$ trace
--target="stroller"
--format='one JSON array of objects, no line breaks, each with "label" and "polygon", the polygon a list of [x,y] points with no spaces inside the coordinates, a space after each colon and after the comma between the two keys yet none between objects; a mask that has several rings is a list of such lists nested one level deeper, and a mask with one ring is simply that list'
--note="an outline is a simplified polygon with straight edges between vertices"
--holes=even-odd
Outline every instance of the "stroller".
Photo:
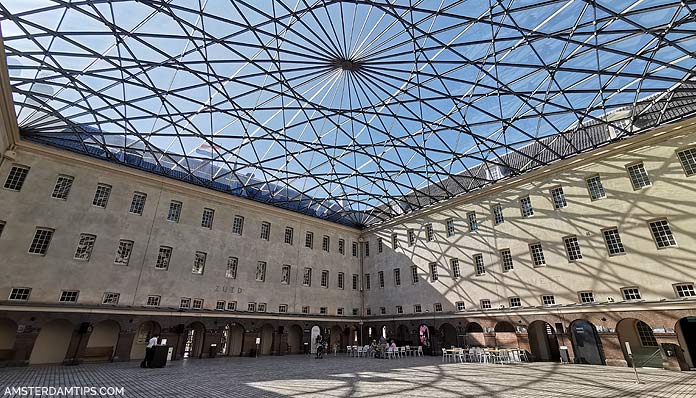
[{"label": "stroller", "polygon": [[323,359],[324,352],[326,351],[326,343],[324,342],[317,343],[316,359]]}]

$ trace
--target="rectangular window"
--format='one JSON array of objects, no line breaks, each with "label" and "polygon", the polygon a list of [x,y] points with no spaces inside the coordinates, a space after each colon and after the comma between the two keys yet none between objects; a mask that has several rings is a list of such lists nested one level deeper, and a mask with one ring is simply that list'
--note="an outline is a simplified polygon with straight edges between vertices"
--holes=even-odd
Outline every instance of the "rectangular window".
[{"label": "rectangular window", "polygon": [[236,279],[237,275],[238,259],[237,257],[228,257],[228,258],[225,277],[229,279]]},{"label": "rectangular window", "polygon": [[17,191],[20,191],[25,181],[29,171],[30,167],[16,165],[12,167],[5,182],[4,187],[6,189]]},{"label": "rectangular window", "polygon": [[397,305],[395,308],[397,314],[403,314],[403,307],[401,305]]},{"label": "rectangular window", "polygon": [[98,207],[105,208],[107,205],[110,195],[112,187],[106,184],[98,184],[93,200],[93,205]]},{"label": "rectangular window", "polygon": [[78,260],[89,261],[95,244],[96,239],[96,235],[86,234],[81,234],[79,239],[74,258]]},{"label": "rectangular window", "polygon": [[667,220],[662,220],[650,221],[649,224],[650,230],[654,240],[658,248],[664,248],[673,246],[677,245],[670,227]]},{"label": "rectangular window", "polygon": [[293,245],[293,232],[294,232],[293,228],[289,227],[286,227],[285,232],[284,240],[286,244]]},{"label": "rectangular window", "polygon": [[205,252],[201,252],[197,251],[196,253],[195,251],[194,261],[192,267],[192,274],[202,275],[204,272],[205,264],[207,255]]},{"label": "rectangular window", "polygon": [[257,312],[266,312],[267,305],[265,304],[267,303],[258,303],[257,308]]},{"label": "rectangular window", "polygon": [[398,235],[394,233],[394,234],[391,235],[392,245],[392,249],[397,249],[399,245],[398,244]]},{"label": "rectangular window", "polygon": [[339,254],[344,255],[345,255],[345,240],[343,239],[339,239],[338,242],[338,250]]},{"label": "rectangular window", "polygon": [[309,314],[310,312],[310,307],[308,306],[302,306],[302,313],[305,314]]},{"label": "rectangular window", "polygon": [[182,297],[180,300],[180,309],[190,309],[191,307],[191,298],[186,297]]},{"label": "rectangular window", "polygon": [[201,225],[201,227],[205,228],[212,229],[214,214],[214,210],[209,208],[204,208],[202,216]]},{"label": "rectangular window", "polygon": [[593,292],[591,291],[582,291],[578,293],[579,297],[580,303],[593,303],[595,302]]},{"label": "rectangular window", "polygon": [[450,262],[452,273],[453,278],[458,278],[461,276],[459,264],[459,260],[456,258],[454,258],[450,260]]},{"label": "rectangular window", "polygon": [[118,303],[120,298],[120,294],[115,292],[104,292],[102,300],[102,304],[115,305],[119,304]]},{"label": "rectangular window", "polygon": [[352,315],[357,316],[358,316],[359,312],[359,309],[357,308],[353,308],[352,311]]},{"label": "rectangular window", "polygon": [[260,235],[260,239],[264,240],[269,241],[270,237],[270,233],[271,225],[269,222],[262,222],[261,225]]},{"label": "rectangular window", "polygon": [[148,296],[146,300],[146,306],[153,307],[159,307],[160,305],[161,297],[157,295],[150,295],[152,296]]},{"label": "rectangular window", "polygon": [[430,263],[429,266],[431,274],[431,279],[432,281],[436,281],[438,280],[438,276],[437,263]]},{"label": "rectangular window", "polygon": [[254,302],[248,302],[247,311],[250,312],[256,312],[256,303]]},{"label": "rectangular window", "polygon": [[381,315],[385,315],[386,313],[386,307],[380,307],[380,313]]},{"label": "rectangular window", "polygon": [[411,272],[412,280],[412,284],[417,284],[419,281],[418,270],[417,266],[411,266]]},{"label": "rectangular window", "polygon": [[456,305],[457,311],[465,311],[465,303],[461,301],[457,302],[456,301]]},{"label": "rectangular window", "polygon": [[129,240],[120,240],[117,250],[116,256],[114,262],[114,264],[128,266],[129,262],[132,253],[134,242]]},{"label": "rectangular window", "polygon": [[474,232],[478,230],[478,224],[476,215],[477,214],[473,211],[467,213],[467,218],[470,232]]},{"label": "rectangular window", "polygon": [[75,290],[63,290],[60,295],[59,302],[77,302],[77,300],[79,295],[79,291]]},{"label": "rectangular window", "polygon": [[352,255],[353,257],[357,257],[358,255],[358,246],[357,242],[352,242]]},{"label": "rectangular window", "polygon": [[384,288],[385,284],[384,277],[384,273],[383,271],[379,271],[378,274],[378,280],[379,286],[380,288]]},{"label": "rectangular window", "polygon": [[482,299],[481,301],[480,299],[480,308],[483,309],[491,309],[491,304],[490,300],[486,299]]},{"label": "rectangular window", "polygon": [[394,282],[395,286],[401,286],[401,279],[400,272],[400,268],[395,268],[393,271]]},{"label": "rectangular window", "polygon": [[352,290],[358,290],[359,286],[359,275],[357,274],[353,274],[352,277]]},{"label": "rectangular window", "polygon": [[371,315],[371,308],[367,307],[365,310],[366,315],[369,316]]},{"label": "rectangular window", "polygon": [[364,276],[364,286],[366,290],[370,290],[370,274],[368,273],[367,272]]},{"label": "rectangular window", "polygon": [[422,306],[419,304],[414,304],[414,313],[421,313],[422,311]]},{"label": "rectangular window", "polygon": [[225,306],[226,302],[223,300],[217,300],[216,303],[215,310],[219,311],[223,311],[225,310]]},{"label": "rectangular window", "polygon": [[329,252],[330,250],[330,237],[325,235],[322,238],[322,250],[326,252]]},{"label": "rectangular window", "polygon": [[329,282],[329,271],[325,270],[321,271],[320,286],[324,288],[328,288]]},{"label": "rectangular window", "polygon": [[278,312],[281,313],[287,313],[288,311],[288,305],[286,304],[280,304],[278,308]]},{"label": "rectangular window", "polygon": [[434,306],[434,311],[437,312],[442,312],[442,304],[440,303],[435,303]]},{"label": "rectangular window", "polygon": [[281,269],[281,279],[280,283],[286,285],[290,284],[291,270],[291,266],[289,265],[283,265]]},{"label": "rectangular window", "polygon": [[513,260],[509,249],[504,249],[500,251],[500,255],[501,259],[503,272],[507,272],[513,270],[514,268]]},{"label": "rectangular window", "polygon": [[305,245],[306,248],[312,249],[313,247],[313,233],[311,232],[306,232]]},{"label": "rectangular window", "polygon": [[594,176],[587,179],[586,182],[589,195],[592,200],[597,200],[606,197],[605,190],[601,181],[600,176]]},{"label": "rectangular window", "polygon": [[378,246],[378,253],[383,253],[383,242],[381,238],[378,238],[377,242]]},{"label": "rectangular window", "polygon": [[320,312],[318,312],[322,315],[326,315],[328,313],[327,308],[328,307],[320,307]]},{"label": "rectangular window", "polygon": [[256,276],[255,277],[256,281],[263,282],[265,281],[266,269],[266,265],[267,263],[262,261],[258,261],[260,262],[257,262]]},{"label": "rectangular window", "polygon": [[454,235],[455,234],[455,230],[454,221],[452,218],[446,220],[446,228],[447,236],[450,237]]},{"label": "rectangular window", "polygon": [[337,315],[341,316],[344,315],[344,308],[337,308]]},{"label": "rectangular window", "polygon": [[529,217],[533,216],[534,212],[531,201],[530,197],[526,197],[520,198],[520,208],[522,217]]},{"label": "rectangular window", "polygon": [[563,238],[564,244],[569,262],[579,260],[583,258],[580,248],[578,240],[576,236],[571,236]]},{"label": "rectangular window", "polygon": [[237,215],[235,215],[233,219],[232,232],[234,234],[238,235],[242,235],[243,231],[244,217]]},{"label": "rectangular window", "polygon": [[2,237],[2,234],[4,230],[6,224],[5,221],[0,221],[0,237]]},{"label": "rectangular window", "polygon": [[409,229],[407,230],[407,234],[408,242],[409,246],[413,246],[415,243],[415,233],[413,229]]},{"label": "rectangular window", "polygon": [[477,254],[473,256],[475,268],[475,271],[476,275],[484,275],[486,272],[485,265],[483,259],[483,255],[481,254]]},{"label": "rectangular window", "polygon": [[639,300],[641,299],[641,295],[639,289],[635,287],[630,287],[632,288],[622,288],[621,291],[623,299],[627,301],[634,300]]},{"label": "rectangular window", "polygon": [[[688,177],[696,174],[696,146],[676,153],[682,166],[686,176]],[[7,183],[6,186],[7,189]]]},{"label": "rectangular window", "polygon": [[167,220],[172,222],[179,223],[182,207],[182,202],[176,201],[171,201],[170,204],[167,217]]},{"label": "rectangular window", "polygon": [[29,253],[32,254],[45,255],[50,244],[54,230],[47,228],[37,228],[29,249]]},{"label": "rectangular window", "polygon": [[567,203],[564,192],[562,187],[558,187],[552,188],[550,192],[552,197],[553,204],[555,209],[559,209],[567,207]]},{"label": "rectangular window", "polygon": [[74,177],[65,175],[59,175],[54,187],[51,197],[57,199],[66,200],[70,192],[74,179]]},{"label": "rectangular window", "polygon": [[370,253],[370,250],[369,241],[365,241],[367,242],[364,242],[364,246],[365,254],[366,257],[369,257]]},{"label": "rectangular window", "polygon": [[546,264],[543,249],[540,243],[537,243],[529,245],[531,258],[534,266],[543,266]]},{"label": "rectangular window", "polygon": [[510,297],[509,300],[509,306],[512,308],[521,307],[521,301],[519,297]]},{"label": "rectangular window", "polygon": [[31,288],[12,288],[9,296],[8,299],[12,301],[28,301],[31,292]]},{"label": "rectangular window", "polygon": [[312,269],[308,267],[306,267],[305,269],[304,267],[303,278],[303,286],[307,286],[307,287],[311,286],[311,283]]},{"label": "rectangular window", "polygon": [[337,278],[337,285],[338,289],[344,289],[345,281],[345,275],[343,272],[339,272]]},{"label": "rectangular window", "polygon": [[142,215],[144,210],[145,205],[147,196],[145,193],[134,192],[130,206],[129,212],[133,214]]},{"label": "rectangular window", "polygon": [[494,205],[492,208],[494,223],[496,225],[503,224],[504,220],[503,210],[501,205]]},{"label": "rectangular window", "polygon": [[192,302],[192,309],[197,310],[199,310],[203,308],[203,306],[204,300],[199,298],[194,298]]},{"label": "rectangular window", "polygon": [[651,185],[650,179],[642,163],[626,166],[626,169],[633,188],[634,190],[638,190],[647,187]]},{"label": "rectangular window", "polygon": [[171,259],[172,251],[171,247],[164,246],[160,246],[159,249],[157,261],[155,267],[157,269],[167,270]]},{"label": "rectangular window", "polygon": [[227,303],[227,311],[236,311],[237,303],[236,301],[231,301]]},{"label": "rectangular window", "polygon": [[681,283],[683,284],[678,284],[674,286],[677,297],[682,298],[692,297],[696,297],[696,291],[694,288],[694,284],[692,283]]},{"label": "rectangular window", "polygon": [[613,228],[609,228],[602,231],[605,243],[607,247],[609,255],[616,255],[625,253],[625,249],[620,237],[619,233],[618,228],[614,227]]},{"label": "rectangular window", "polygon": [[554,295],[542,295],[542,304],[545,306],[551,305],[555,305],[556,304]]},{"label": "rectangular window", "polygon": [[425,225],[426,235],[426,237],[428,241],[432,241],[434,240],[434,236],[433,227],[431,223],[429,223]]}]

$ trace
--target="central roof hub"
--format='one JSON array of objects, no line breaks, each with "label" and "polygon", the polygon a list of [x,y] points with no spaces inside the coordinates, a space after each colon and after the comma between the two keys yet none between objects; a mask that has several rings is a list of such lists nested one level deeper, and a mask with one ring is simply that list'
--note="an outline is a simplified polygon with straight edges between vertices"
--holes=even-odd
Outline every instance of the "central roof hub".
[{"label": "central roof hub", "polygon": [[358,61],[342,58],[338,58],[332,63],[337,67],[345,71],[351,72],[355,72],[359,71],[361,67],[361,63]]}]

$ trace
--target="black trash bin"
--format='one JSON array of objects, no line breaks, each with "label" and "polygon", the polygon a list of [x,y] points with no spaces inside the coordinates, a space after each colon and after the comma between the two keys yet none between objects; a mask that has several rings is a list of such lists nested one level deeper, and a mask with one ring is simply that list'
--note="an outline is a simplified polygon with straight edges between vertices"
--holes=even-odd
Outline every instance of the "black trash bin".
[{"label": "black trash bin", "polygon": [[217,354],[217,345],[215,344],[211,344],[209,348],[209,358],[215,358]]}]

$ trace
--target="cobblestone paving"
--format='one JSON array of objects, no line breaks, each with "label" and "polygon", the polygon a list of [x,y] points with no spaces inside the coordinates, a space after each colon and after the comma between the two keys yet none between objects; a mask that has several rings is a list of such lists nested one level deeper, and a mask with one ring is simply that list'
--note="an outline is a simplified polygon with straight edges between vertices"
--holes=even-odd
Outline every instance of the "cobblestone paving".
[{"label": "cobblestone paving", "polygon": [[225,358],[198,360],[176,361],[161,369],[140,369],[137,362],[105,364],[85,364],[78,366],[54,366],[0,369],[0,398],[18,395],[6,394],[6,387],[33,386],[99,386],[125,387],[125,397],[377,397],[381,396],[428,397],[644,397],[696,397],[696,375],[692,372],[677,372],[652,369],[639,369],[642,384],[635,384],[632,370],[628,368],[540,363],[517,365],[495,365],[444,363],[438,357],[427,357],[386,360],[330,356],[320,361],[307,356],[285,356],[256,358]]}]

